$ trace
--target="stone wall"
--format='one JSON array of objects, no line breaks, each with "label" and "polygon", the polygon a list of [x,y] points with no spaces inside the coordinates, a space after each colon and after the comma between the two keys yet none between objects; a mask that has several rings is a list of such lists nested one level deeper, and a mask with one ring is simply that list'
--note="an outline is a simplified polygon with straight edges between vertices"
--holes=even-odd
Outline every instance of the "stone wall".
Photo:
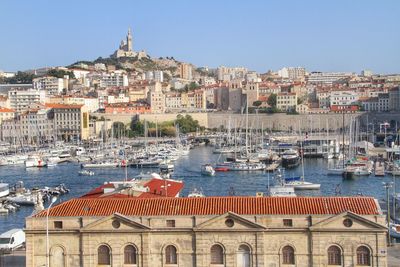
[{"label": "stone wall", "polygon": [[[320,129],[339,130],[343,125],[343,115],[331,113],[325,114],[309,114],[289,115],[281,113],[275,114],[248,114],[248,124],[250,128],[257,129],[261,128],[279,131],[288,131],[301,129],[303,131],[314,131]],[[228,113],[184,113],[192,116],[196,120],[198,120],[200,125],[210,129],[223,127],[226,128],[244,128],[246,125],[246,115],[242,114],[236,114]],[[375,123],[394,120],[398,122],[400,128],[400,113],[351,113],[344,115],[344,123],[346,128],[353,119],[358,118],[362,125],[365,126],[369,123]],[[165,114],[145,114],[139,115],[140,120],[145,120],[155,122],[173,121],[179,113],[169,113]],[[126,124],[131,122],[133,115],[127,114],[110,114],[94,113],[94,115],[100,118],[102,116],[113,121],[119,121]]]}]

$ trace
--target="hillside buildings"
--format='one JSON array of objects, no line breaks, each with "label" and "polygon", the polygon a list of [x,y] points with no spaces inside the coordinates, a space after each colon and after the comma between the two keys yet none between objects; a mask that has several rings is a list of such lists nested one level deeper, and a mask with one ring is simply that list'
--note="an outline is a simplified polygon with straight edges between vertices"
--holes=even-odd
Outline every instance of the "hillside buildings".
[{"label": "hillside buildings", "polygon": [[45,77],[41,77],[33,79],[33,89],[37,90],[41,90],[45,91],[47,95],[57,95],[62,93],[63,89],[69,88],[68,87],[68,78],[64,79],[50,76],[43,76]]}]

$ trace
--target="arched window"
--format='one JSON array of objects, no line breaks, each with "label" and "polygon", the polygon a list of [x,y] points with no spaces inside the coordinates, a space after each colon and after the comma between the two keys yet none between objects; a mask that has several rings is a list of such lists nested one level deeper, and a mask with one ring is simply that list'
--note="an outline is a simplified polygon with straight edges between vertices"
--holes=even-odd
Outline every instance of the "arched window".
[{"label": "arched window", "polygon": [[243,244],[239,246],[237,256],[237,266],[240,267],[250,267],[250,248],[246,245]]},{"label": "arched window", "polygon": [[221,245],[216,244],[212,246],[210,251],[211,257],[211,264],[224,264],[223,249]]},{"label": "arched window", "polygon": [[50,259],[50,267],[64,267],[65,265],[65,255],[64,250],[62,247],[58,246],[51,248]]},{"label": "arched window", "polygon": [[98,249],[98,265],[111,265],[111,252],[109,247],[105,245],[101,245]]},{"label": "arched window", "polygon": [[358,247],[356,252],[357,256],[357,265],[371,266],[370,265],[370,251],[368,247],[364,246],[359,246],[361,247]]},{"label": "arched window", "polygon": [[341,265],[342,259],[341,259],[342,257],[340,248],[337,246],[330,246],[328,249],[328,265]]},{"label": "arched window", "polygon": [[166,256],[165,263],[168,264],[177,264],[177,251],[175,246],[169,245],[165,248],[165,258]]},{"label": "arched window", "polygon": [[132,245],[126,245],[124,249],[124,264],[137,264],[136,258],[137,252],[136,248]]},{"label": "arched window", "polygon": [[283,264],[295,264],[295,256],[293,247],[292,247],[288,245],[288,246],[283,247],[282,251],[283,261],[282,259]]}]

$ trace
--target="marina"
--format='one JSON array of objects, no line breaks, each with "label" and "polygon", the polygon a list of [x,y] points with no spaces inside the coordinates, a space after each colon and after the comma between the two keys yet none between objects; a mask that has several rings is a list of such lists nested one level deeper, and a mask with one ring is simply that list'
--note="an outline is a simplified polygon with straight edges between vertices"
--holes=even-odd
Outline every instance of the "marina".
[{"label": "marina", "polygon": [[[268,164],[262,170],[230,171],[227,163],[225,171],[221,171],[224,165],[217,165],[222,159],[220,154],[215,154],[212,146],[198,146],[178,157],[168,163],[161,166],[173,171],[171,178],[184,181],[184,187],[180,195],[184,196],[193,195],[199,197],[199,195],[214,196],[234,195],[253,196],[257,194],[266,195],[280,195],[285,194],[289,196],[333,196],[338,195],[343,196],[362,195],[375,197],[382,202],[385,198],[385,191],[382,185],[383,182],[394,182],[395,192],[399,190],[397,186],[400,182],[398,177],[387,174],[377,177],[372,174],[368,176],[355,176],[351,179],[343,179],[342,175],[329,175],[327,166],[341,164],[341,160],[318,158],[303,158],[301,165],[284,170],[285,183],[296,183],[296,186],[281,185],[276,176],[277,171],[281,169],[278,163]],[[129,179],[143,177],[153,172],[159,172],[159,165],[149,168],[116,167],[111,165],[107,168],[95,168],[95,173],[88,168],[81,169],[81,163],[73,160],[61,163],[51,168],[25,168],[24,164],[1,166],[0,181],[12,185],[22,180],[25,188],[36,188],[55,187],[63,183],[70,190],[68,194],[60,195],[58,202],[81,196],[108,181],[122,181],[127,177]],[[21,206],[18,212],[9,213],[4,216],[0,216],[0,231],[4,231],[15,227],[19,228],[23,227],[25,218],[34,212],[32,207]],[[205,175],[205,166],[219,166],[215,171],[214,175]],[[236,166],[247,166],[245,162],[237,162]],[[275,172],[267,172],[268,168],[276,168]],[[302,176],[306,178],[306,182],[302,182]],[[251,163],[260,165],[264,163]],[[209,174],[213,173],[209,168]],[[297,190],[302,188],[307,190]]]}]

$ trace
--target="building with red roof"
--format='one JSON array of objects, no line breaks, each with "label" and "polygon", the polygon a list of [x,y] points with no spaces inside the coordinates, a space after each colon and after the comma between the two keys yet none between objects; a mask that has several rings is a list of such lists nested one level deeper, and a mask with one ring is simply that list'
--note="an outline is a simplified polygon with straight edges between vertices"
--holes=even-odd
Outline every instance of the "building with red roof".
[{"label": "building with red roof", "polygon": [[[145,193],[155,195],[151,197],[141,197],[121,196],[121,192],[111,197],[116,185],[106,184],[83,196],[56,205],[48,211],[42,211],[26,219],[26,266],[40,266],[46,264],[46,255],[49,255],[52,266],[146,266],[184,267],[261,266],[342,266],[349,264],[356,266],[386,266],[386,233],[385,218],[376,199],[369,197],[251,197],[243,196],[188,198],[170,197],[176,192],[166,193],[168,197],[156,197],[164,194],[162,180],[143,184],[156,191]],[[49,222],[49,247],[46,251],[46,223],[47,213]]]}]

